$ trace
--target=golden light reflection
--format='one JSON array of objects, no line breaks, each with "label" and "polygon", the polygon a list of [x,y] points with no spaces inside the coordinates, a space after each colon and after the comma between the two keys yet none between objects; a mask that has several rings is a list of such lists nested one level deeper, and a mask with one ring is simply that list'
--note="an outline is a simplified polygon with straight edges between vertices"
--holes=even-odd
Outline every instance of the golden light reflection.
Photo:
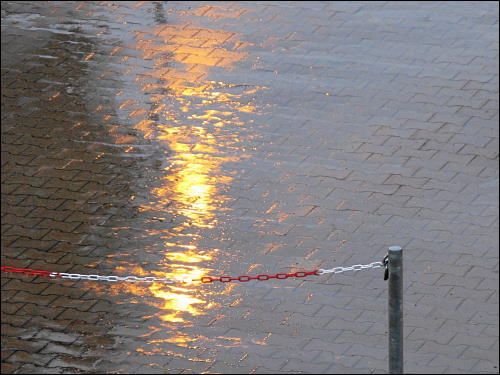
[{"label": "golden light reflection", "polygon": [[[239,141],[238,128],[247,125],[243,119],[259,111],[251,96],[264,87],[208,80],[210,71],[213,67],[229,69],[248,56],[243,50],[249,44],[238,39],[238,35],[232,32],[199,27],[192,23],[178,24],[161,24],[149,30],[135,31],[136,44],[124,47],[137,50],[146,64],[153,65],[151,70],[136,70],[135,65],[128,65],[123,74],[134,75],[131,81],[142,89],[136,100],[116,94],[117,109],[132,122],[132,126],[142,137],[165,147],[169,152],[169,163],[156,186],[149,189],[153,199],[139,206],[141,212],[154,212],[160,217],[162,212],[177,219],[175,225],[145,230],[143,236],[161,239],[163,260],[157,264],[159,271],[153,276],[194,279],[216,272],[204,266],[217,255],[218,249],[201,249],[198,243],[201,231],[217,227],[217,214],[227,209],[228,197],[221,192],[234,179],[223,168],[224,163],[240,161],[245,155],[233,147]],[[215,303],[207,301],[207,289],[200,290],[199,284],[155,284],[143,285],[128,284],[114,287],[116,293],[128,292],[141,297],[147,288],[158,300],[149,303],[160,310],[157,316],[170,330],[173,324],[189,324],[191,316],[197,316],[217,307]],[[206,9],[204,5],[198,11],[214,17],[238,17],[245,10],[225,12],[221,7]],[[167,341],[181,346],[193,341],[193,337],[177,332]],[[123,274],[147,275],[145,270],[138,266],[132,269],[117,268]],[[133,136],[114,133],[118,144],[133,143]],[[120,55],[123,47],[115,47],[110,55]],[[128,64],[128,56],[121,56],[121,63]],[[155,343],[152,334],[150,343]],[[228,285],[227,290],[234,288]]]},{"label": "golden light reflection", "polygon": [[188,14],[199,16],[209,17],[214,19],[231,18],[238,18],[243,14],[249,11],[246,9],[228,9],[222,6],[210,5],[206,5],[190,11],[185,12],[183,13]]},{"label": "golden light reflection", "polygon": [[[157,35],[156,41],[139,39],[135,49],[143,51],[143,59],[153,59],[154,70],[151,74],[137,77],[144,92],[152,92],[151,101],[156,105],[148,111],[148,117],[140,118],[143,113],[132,113],[139,118],[134,128],[142,130],[145,138],[155,137],[158,141],[166,143],[173,153],[172,163],[162,180],[162,185],[153,189],[152,193],[157,199],[151,208],[144,205],[143,209],[166,207],[185,217],[185,222],[176,231],[186,228],[213,228],[216,224],[216,213],[222,210],[226,197],[219,193],[219,186],[230,183],[232,178],[220,172],[222,164],[240,159],[226,154],[224,144],[228,142],[215,129],[204,126],[214,124],[219,127],[244,124],[237,119],[238,107],[242,107],[242,112],[251,112],[255,107],[239,103],[240,95],[227,93],[221,90],[225,84],[207,81],[208,68],[215,66],[230,68],[232,64],[245,58],[245,53],[217,47],[236,35],[225,31],[198,28],[191,25],[169,25],[156,27],[150,34]],[[170,312],[159,316],[164,322],[185,322],[186,314],[194,316],[203,314],[199,306],[208,304],[193,286],[173,287],[166,288],[161,285],[153,285],[149,288],[153,294],[164,301],[162,309]],[[182,252],[165,252],[165,258],[171,271],[166,276],[198,278],[210,271],[201,267],[202,262],[212,259],[214,251],[200,255],[196,243],[196,235],[190,248]],[[181,112],[172,111],[167,99],[174,97]],[[175,67],[165,67],[166,61],[181,63],[190,71]],[[207,104],[219,104],[228,110],[206,109]],[[202,123],[198,126],[182,124],[183,118]],[[161,122],[150,120],[155,114]]]},{"label": "golden light reflection", "polygon": [[205,129],[200,127],[191,127],[183,126],[170,128],[165,125],[160,125],[159,129],[163,132],[156,139],[168,142],[169,147],[175,152],[172,160],[173,166],[163,178],[165,182],[161,187],[153,189],[153,193],[160,202],[169,203],[174,202],[177,212],[187,217],[186,226],[195,226],[199,228],[212,228],[215,224],[215,211],[223,209],[222,204],[227,198],[218,194],[218,185],[227,184],[233,179],[229,176],[221,175],[220,170],[221,163],[238,160],[238,157],[225,156],[219,148],[216,137]]},{"label": "golden light reflection", "polygon": [[159,284],[151,285],[150,289],[155,296],[164,300],[163,310],[172,310],[173,312],[169,314],[161,315],[160,318],[165,321],[170,322],[183,322],[185,321],[183,317],[184,313],[188,313],[194,316],[196,315],[200,315],[200,311],[194,305],[206,302],[189,294],[190,290],[185,288],[171,287],[169,291],[165,291]]}]

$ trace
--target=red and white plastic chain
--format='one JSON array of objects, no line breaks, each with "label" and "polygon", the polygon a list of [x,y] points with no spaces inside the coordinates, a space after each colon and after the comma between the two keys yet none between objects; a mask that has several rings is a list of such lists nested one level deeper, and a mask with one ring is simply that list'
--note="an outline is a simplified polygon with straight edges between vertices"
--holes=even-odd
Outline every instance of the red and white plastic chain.
[{"label": "red and white plastic chain", "polygon": [[223,276],[218,277],[206,276],[196,279],[179,279],[166,277],[164,278],[151,277],[125,276],[113,276],[89,275],[73,273],[64,273],[39,270],[27,269],[4,266],[0,267],[2,272],[19,273],[30,275],[42,276],[47,277],[69,279],[74,281],[79,280],[102,281],[108,281],[115,282],[119,281],[130,282],[144,282],[151,283],[158,282],[163,283],[192,282],[211,283],[215,281],[226,283],[234,281],[247,282],[252,280],[265,281],[272,279],[286,279],[292,277],[301,278],[313,275],[321,275],[329,273],[341,273],[347,271],[357,271],[365,269],[384,267],[384,262],[374,262],[364,265],[355,265],[348,267],[336,267],[332,269],[318,269],[311,271],[299,271],[292,273],[262,274],[255,276],[242,275],[237,277]]}]

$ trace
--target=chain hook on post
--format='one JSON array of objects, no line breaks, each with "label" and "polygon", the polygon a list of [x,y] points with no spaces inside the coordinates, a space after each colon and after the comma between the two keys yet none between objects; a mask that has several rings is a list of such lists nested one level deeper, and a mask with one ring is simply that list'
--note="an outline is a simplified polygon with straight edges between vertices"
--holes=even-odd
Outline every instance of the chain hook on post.
[{"label": "chain hook on post", "polygon": [[390,256],[386,255],[383,260],[382,262],[384,266],[385,270],[384,271],[384,279],[385,281],[388,280],[389,276],[389,271],[388,267],[389,257]]}]

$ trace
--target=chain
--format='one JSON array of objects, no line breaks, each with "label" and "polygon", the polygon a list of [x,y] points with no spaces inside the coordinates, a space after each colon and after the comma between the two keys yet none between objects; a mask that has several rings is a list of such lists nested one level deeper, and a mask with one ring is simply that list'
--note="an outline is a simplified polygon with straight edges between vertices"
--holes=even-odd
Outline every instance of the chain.
[{"label": "chain", "polygon": [[153,283],[157,282],[162,283],[169,284],[181,282],[188,282],[193,280],[187,279],[178,279],[166,277],[164,278],[151,277],[123,276],[124,277],[111,275],[110,276],[94,275],[90,275],[71,273],[58,273],[54,272],[49,275],[51,277],[59,277],[72,280],[81,280],[102,281],[119,282],[117,281],[132,282],[140,282]]},{"label": "chain", "polygon": [[5,266],[0,267],[3,272],[22,273],[22,274],[42,276],[46,277],[67,279],[76,281],[77,280],[102,281],[116,282],[120,281],[133,283],[134,282],[159,283],[167,284],[193,282],[210,283],[217,281],[224,283],[235,281],[246,282],[253,280],[264,281],[272,279],[286,279],[291,277],[300,278],[313,275],[321,275],[329,273],[340,273],[348,271],[359,271],[364,269],[377,268],[386,266],[386,259],[382,262],[374,262],[364,265],[359,264],[348,267],[337,267],[330,269],[321,269],[310,271],[299,271],[292,273],[261,274],[256,276],[252,276],[244,275],[236,277],[224,276],[218,277],[206,276],[196,279],[168,278],[170,277],[160,278],[150,276],[146,277],[130,276],[115,276],[113,275],[105,276],[93,274],[64,273],[46,271],[29,269],[23,269]]},{"label": "chain", "polygon": [[6,266],[2,266],[0,270],[4,272],[21,273],[31,275],[36,275],[40,276],[49,277],[52,273],[49,271],[45,271],[29,269],[20,269],[12,267]]},{"label": "chain", "polygon": [[384,267],[384,263],[382,262],[372,262],[372,263],[364,265],[359,264],[348,267],[343,267],[341,266],[330,269],[319,269],[318,272],[319,275],[330,273],[335,273],[333,274],[349,271],[357,271],[365,269]]},{"label": "chain", "polygon": [[5,272],[20,273],[29,275],[33,275],[56,278],[59,277],[64,279],[77,280],[106,281],[115,282],[119,281],[132,282],[142,282],[153,283],[155,282],[166,283],[188,282],[193,280],[187,279],[179,279],[164,277],[166,278],[148,277],[126,276],[116,276],[112,275],[108,276],[96,275],[90,275],[74,273],[64,273],[27,269],[20,269],[12,267],[2,266],[1,271]]},{"label": "chain", "polygon": [[264,281],[271,279],[286,279],[290,277],[295,277],[300,278],[312,275],[319,275],[317,270],[312,271],[298,271],[294,273],[279,273],[272,275],[263,274],[255,276],[244,275],[236,277],[223,276],[219,277],[215,277],[205,276],[198,279],[192,281],[200,281],[203,283],[210,283],[215,281],[219,281],[225,283],[235,281],[243,282],[247,282],[251,280],[255,280]]}]

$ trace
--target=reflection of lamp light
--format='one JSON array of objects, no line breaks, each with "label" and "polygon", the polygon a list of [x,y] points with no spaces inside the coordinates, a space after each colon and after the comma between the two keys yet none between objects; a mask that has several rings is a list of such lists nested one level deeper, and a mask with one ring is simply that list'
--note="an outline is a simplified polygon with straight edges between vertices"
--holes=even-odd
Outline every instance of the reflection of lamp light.
[{"label": "reflection of lamp light", "polygon": [[192,305],[196,304],[205,303],[205,301],[184,293],[188,293],[192,291],[182,288],[171,287],[169,291],[162,290],[160,284],[157,285],[153,285],[149,288],[155,296],[164,300],[163,310],[175,311],[169,314],[161,315],[160,318],[165,321],[172,322],[184,322],[183,313],[188,313],[194,316],[202,314],[197,308]]},{"label": "reflection of lamp light", "polygon": [[[136,75],[131,81],[140,86],[142,91],[148,98],[147,104],[142,100],[134,101],[128,96],[118,107],[124,112],[129,112],[128,118],[135,122],[133,128],[145,138],[168,146],[172,153],[170,157],[171,164],[159,181],[160,185],[151,189],[152,202],[141,206],[139,211],[172,212],[179,213],[184,221],[174,228],[153,228],[143,231],[144,236],[170,240],[161,251],[166,271],[154,275],[160,277],[197,279],[208,273],[200,264],[214,257],[216,250],[210,250],[200,253],[197,243],[199,236],[193,229],[213,228],[216,224],[216,213],[224,209],[224,205],[228,198],[221,194],[219,185],[231,183],[233,177],[223,173],[221,165],[230,161],[240,161],[241,155],[228,155],[225,147],[230,144],[233,151],[237,133],[221,132],[227,128],[244,125],[238,117],[238,113],[250,113],[256,111],[255,107],[242,101],[250,91],[254,92],[260,88],[246,88],[239,94],[227,92],[236,86],[226,83],[207,80],[210,68],[215,66],[230,68],[235,62],[242,61],[247,54],[238,50],[245,44],[236,40],[237,34],[231,32],[196,27],[191,24],[180,25],[162,24],[152,29],[136,32],[137,44],[133,47],[141,52],[144,60],[152,59],[153,70]],[[161,299],[161,305],[149,301],[163,311],[158,314],[163,321],[173,323],[186,322],[186,315],[199,315],[204,313],[199,304],[205,304],[205,308],[213,308],[214,304],[206,305],[206,300],[197,294],[197,289],[184,284],[180,287],[172,285],[152,284],[148,286],[153,295]],[[173,238],[184,238],[189,244],[177,244]],[[130,288],[131,292],[140,295],[144,290]],[[232,42],[236,43],[233,51],[225,47]],[[132,67],[124,74],[132,74]],[[170,252],[166,249],[174,247],[174,251]],[[115,48],[111,54],[120,52]],[[186,121],[197,123],[187,125]]]}]

